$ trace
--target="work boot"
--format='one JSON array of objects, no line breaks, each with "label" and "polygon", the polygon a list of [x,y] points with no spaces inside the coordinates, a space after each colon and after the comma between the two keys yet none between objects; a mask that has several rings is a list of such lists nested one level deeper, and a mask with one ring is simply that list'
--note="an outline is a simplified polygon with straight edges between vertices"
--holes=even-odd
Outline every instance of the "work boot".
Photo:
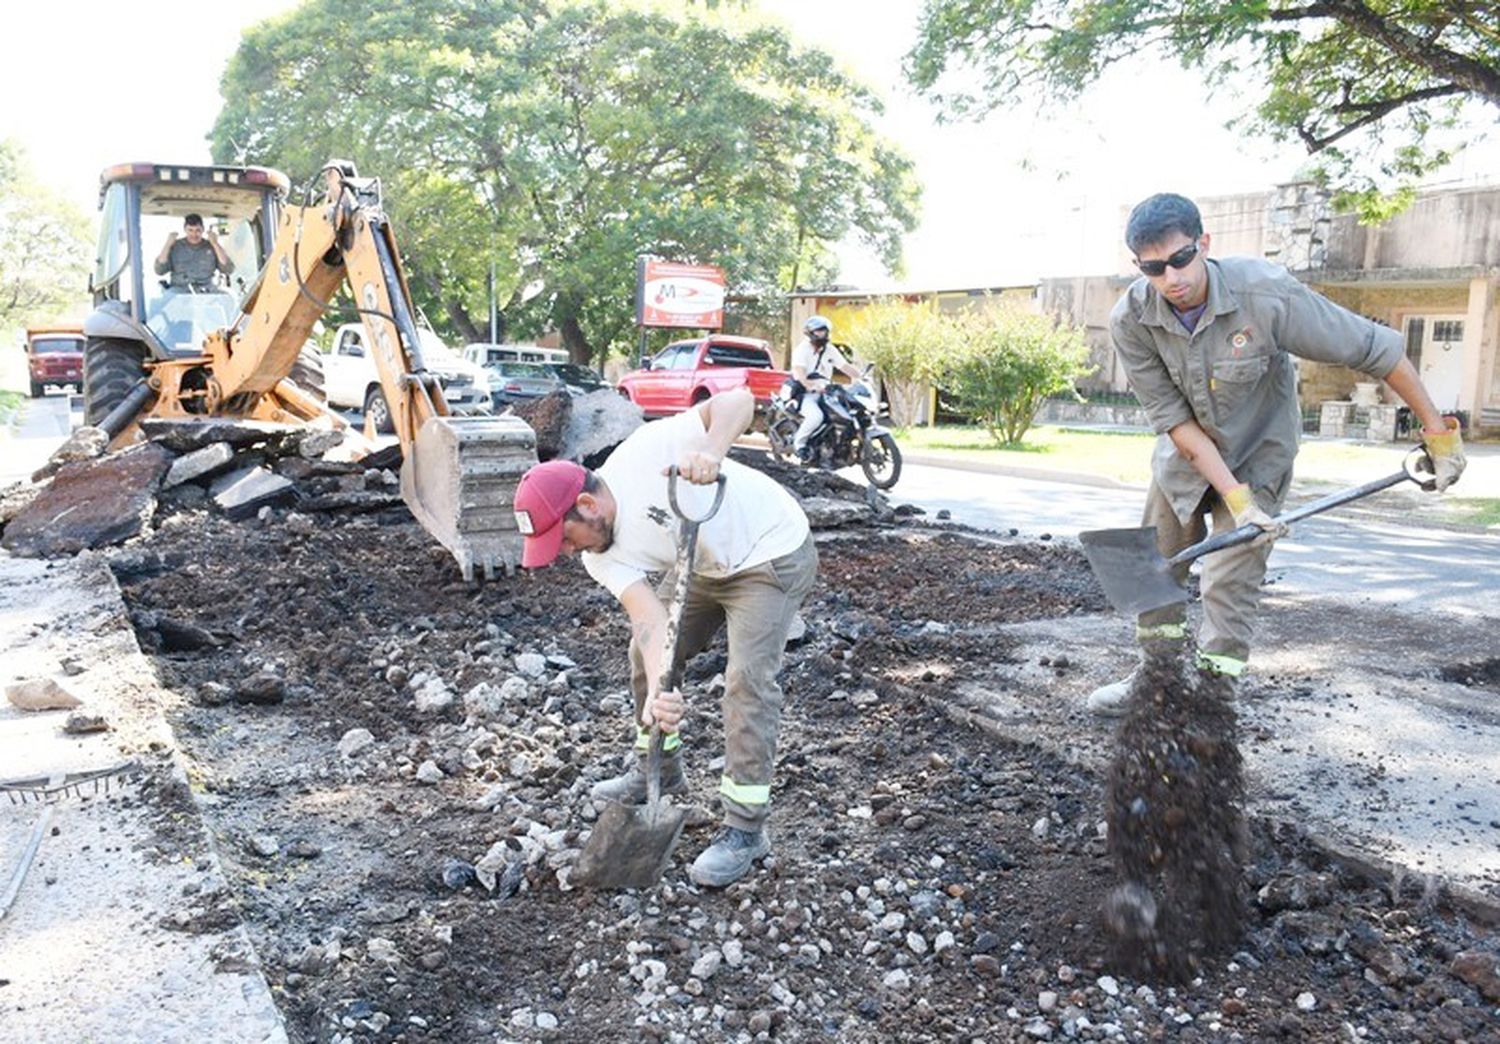
[{"label": "work boot", "polygon": [[[639,755],[629,769],[621,775],[599,782],[591,788],[590,795],[593,800],[631,805],[643,804],[647,799],[646,756]],[[661,793],[666,794],[680,794],[687,791],[688,786],[682,766],[680,755],[663,755],[661,762]]]},{"label": "work boot", "polygon": [[1086,701],[1087,709],[1094,715],[1105,718],[1121,718],[1127,713],[1131,691],[1135,683],[1137,672],[1133,670],[1126,678],[1097,688],[1090,693]]},{"label": "work boot", "polygon": [[800,462],[805,465],[813,463],[814,457],[814,452],[811,446],[804,445],[799,447],[794,448],[795,455]]},{"label": "work boot", "polygon": [[690,879],[699,886],[718,888],[726,887],[744,876],[751,868],[754,862],[770,852],[770,841],[768,832],[764,827],[758,831],[752,832],[726,826],[716,836],[714,842],[698,856],[690,869]]}]

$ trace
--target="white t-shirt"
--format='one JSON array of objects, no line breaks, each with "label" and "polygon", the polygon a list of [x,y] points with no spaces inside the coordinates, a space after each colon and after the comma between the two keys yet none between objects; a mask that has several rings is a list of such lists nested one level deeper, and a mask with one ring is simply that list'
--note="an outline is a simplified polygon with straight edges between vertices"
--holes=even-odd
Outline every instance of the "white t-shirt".
[{"label": "white t-shirt", "polygon": [[[680,521],[671,511],[665,468],[678,462],[684,450],[699,447],[706,432],[700,408],[692,408],[676,416],[644,425],[615,449],[598,471],[617,504],[612,546],[604,553],[585,552],[580,557],[590,575],[617,597],[649,573],[662,573],[674,566]],[[699,528],[693,571],[697,575],[718,578],[732,576],[797,550],[809,536],[809,522],[794,498],[774,480],[760,472],[726,458],[720,469],[727,481],[723,503],[714,517]],[[715,488],[678,480],[678,504],[689,514],[698,518],[711,507]]]},{"label": "white t-shirt", "polygon": [[831,343],[826,344],[822,349],[816,347],[805,337],[794,349],[792,355],[792,367],[802,367],[808,376],[820,375],[826,378],[831,378],[836,367],[845,366],[849,363],[836,346]]}]

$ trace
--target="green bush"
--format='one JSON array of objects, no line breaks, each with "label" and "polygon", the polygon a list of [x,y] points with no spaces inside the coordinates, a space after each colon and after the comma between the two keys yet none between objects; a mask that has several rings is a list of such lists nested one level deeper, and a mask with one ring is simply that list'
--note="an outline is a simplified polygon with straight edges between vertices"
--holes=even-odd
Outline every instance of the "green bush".
[{"label": "green bush", "polygon": [[1093,372],[1083,328],[1010,307],[969,312],[953,320],[956,333],[941,380],[945,392],[962,411],[984,425],[996,442],[1005,446],[1019,444],[1045,397],[1073,391],[1075,381]]},{"label": "green bush", "polygon": [[907,303],[898,299],[885,299],[857,308],[836,309],[832,314],[836,340],[848,342],[862,361],[873,363],[884,386],[890,404],[892,424],[900,428],[910,427],[917,419],[928,387],[937,383],[953,347],[956,332],[953,320],[940,314],[928,305]]}]

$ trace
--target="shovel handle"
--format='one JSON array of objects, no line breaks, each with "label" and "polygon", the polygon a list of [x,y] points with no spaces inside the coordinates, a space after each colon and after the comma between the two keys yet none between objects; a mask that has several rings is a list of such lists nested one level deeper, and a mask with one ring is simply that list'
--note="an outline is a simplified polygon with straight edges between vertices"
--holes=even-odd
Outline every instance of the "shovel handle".
[{"label": "shovel handle", "polygon": [[[1430,470],[1430,462],[1425,451],[1420,446],[1408,454],[1401,470],[1358,486],[1332,493],[1277,516],[1273,521],[1288,525],[1407,481],[1415,482],[1424,489],[1432,489],[1432,479],[1423,475],[1422,466],[1425,462]],[[1260,527],[1248,524],[1228,531],[1215,534],[1179,552],[1166,561],[1170,567],[1190,562],[1204,555],[1253,541],[1264,532]]]},{"label": "shovel handle", "polygon": [[[678,543],[672,601],[669,606],[663,641],[664,661],[657,691],[670,691],[680,684],[682,669],[678,655],[681,620],[689,591],[699,526],[716,515],[725,496],[726,480],[722,474],[716,478],[716,493],[711,506],[705,515],[695,517],[687,515],[680,507],[677,497],[678,468],[674,465],[668,471],[668,490],[670,507],[681,521]],[[660,800],[660,770],[665,739],[659,725],[653,719],[647,753],[647,803],[653,806]]]}]

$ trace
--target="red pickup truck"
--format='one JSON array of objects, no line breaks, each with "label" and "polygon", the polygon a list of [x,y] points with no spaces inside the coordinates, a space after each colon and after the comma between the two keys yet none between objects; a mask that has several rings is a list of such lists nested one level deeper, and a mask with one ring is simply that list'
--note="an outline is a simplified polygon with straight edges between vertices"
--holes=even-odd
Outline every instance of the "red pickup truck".
[{"label": "red pickup truck", "polygon": [[72,385],[77,392],[82,393],[84,341],[81,325],[31,327],[26,332],[26,353],[28,361],[31,397],[35,398],[44,395],[47,385]]},{"label": "red pickup truck", "polygon": [[618,380],[618,390],[641,408],[647,417],[660,417],[678,413],[718,393],[740,387],[748,387],[760,408],[766,405],[788,376],[788,372],[774,368],[768,342],[760,339],[716,334],[701,338],[670,344],[651,359],[647,367],[626,374]]}]

